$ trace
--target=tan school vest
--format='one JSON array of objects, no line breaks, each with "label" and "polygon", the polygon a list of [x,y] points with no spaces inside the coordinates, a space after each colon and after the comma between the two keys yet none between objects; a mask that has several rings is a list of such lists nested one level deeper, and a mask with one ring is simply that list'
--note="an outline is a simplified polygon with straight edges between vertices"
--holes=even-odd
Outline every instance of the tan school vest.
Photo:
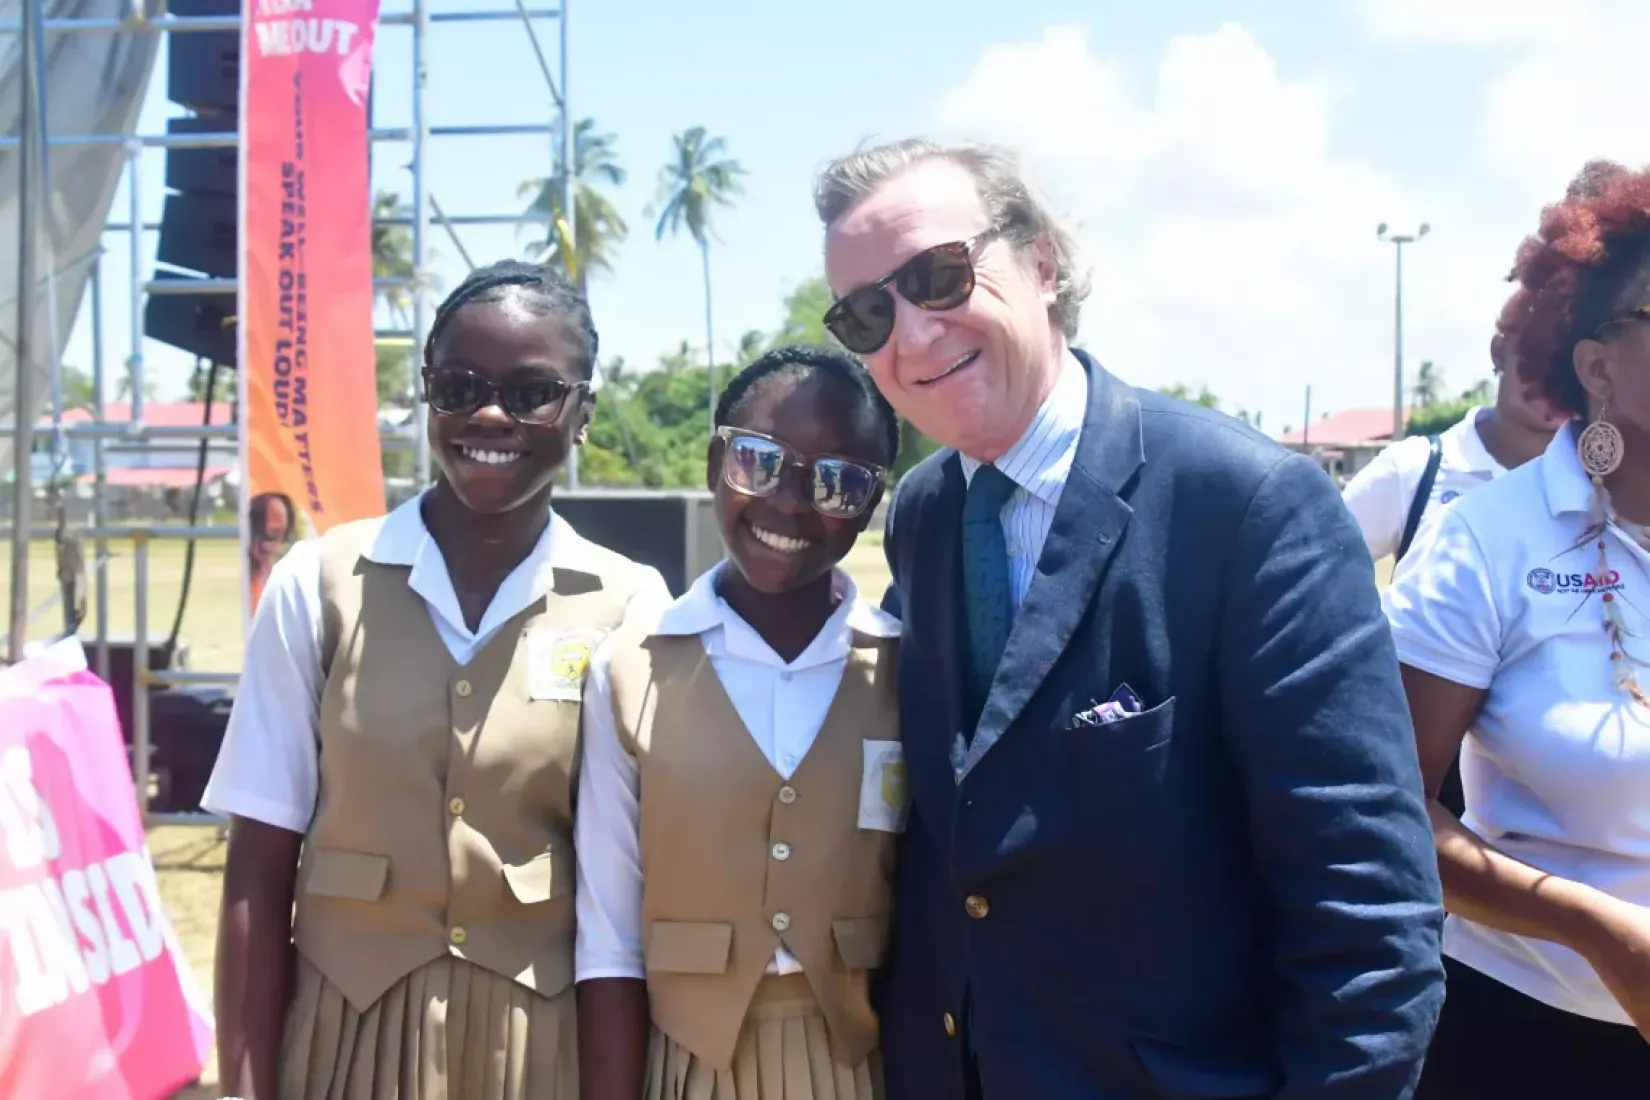
[{"label": "tan school vest", "polygon": [[[697,637],[641,636],[628,629],[614,642],[611,675],[616,723],[621,743],[638,760],[645,961],[652,1019],[660,1030],[713,1067],[728,1069],[749,1004],[777,947],[783,944],[801,964],[843,1059],[855,1066],[876,1046],[878,1025],[868,997],[868,972],[883,963],[891,913],[891,883],[896,833],[860,827],[862,787],[903,825],[904,773],[897,754],[896,641],[855,634],[850,659],[818,737],[788,783],[774,770],[741,721]],[[873,781],[863,783],[869,759]]]},{"label": "tan school vest", "polygon": [[407,586],[410,567],[378,564],[363,557],[380,525],[377,521],[340,526],[322,537],[323,657],[328,667],[319,716],[319,796],[298,870],[295,945],[355,1008],[364,1011],[407,974],[449,952],[550,997],[569,987],[573,977],[575,863],[572,842],[572,805],[579,740],[580,690],[591,645],[618,625],[644,571],[623,557],[582,541],[557,550],[552,592],[506,623],[468,665],[458,665],[442,641],[423,600]]}]

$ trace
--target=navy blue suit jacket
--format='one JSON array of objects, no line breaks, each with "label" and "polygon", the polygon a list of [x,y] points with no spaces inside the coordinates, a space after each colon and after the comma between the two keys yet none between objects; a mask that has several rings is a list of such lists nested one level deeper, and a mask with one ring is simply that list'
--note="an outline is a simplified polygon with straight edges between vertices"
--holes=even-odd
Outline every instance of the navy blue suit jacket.
[{"label": "navy blue suit jacket", "polygon": [[[955,451],[934,454],[903,479],[886,525],[892,604],[902,612],[901,716],[912,805],[898,863],[895,937],[878,992],[890,1100],[963,1100],[961,1043],[971,1042],[986,1100],[1279,1097],[1294,1100],[1402,1100],[1410,1096],[1443,999],[1441,890],[1408,712],[1366,545],[1331,481],[1316,465],[1218,413],[1129,387],[1079,354],[1092,383],[1085,425],[1052,528],[973,739],[963,736],[965,645],[959,529],[966,483]],[[1143,712],[1107,726],[1073,726],[1073,719],[1126,683],[1143,698]]]}]

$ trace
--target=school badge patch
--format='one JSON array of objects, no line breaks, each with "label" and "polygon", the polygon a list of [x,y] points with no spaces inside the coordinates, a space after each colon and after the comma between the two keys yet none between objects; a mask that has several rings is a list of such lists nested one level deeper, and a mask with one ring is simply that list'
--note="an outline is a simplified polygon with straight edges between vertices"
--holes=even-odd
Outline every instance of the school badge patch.
[{"label": "school badge patch", "polygon": [[858,828],[895,833],[904,832],[908,808],[906,768],[901,742],[894,740],[864,740],[863,745],[863,766],[858,819]]},{"label": "school badge patch", "polygon": [[553,674],[561,680],[581,683],[588,668],[592,647],[590,643],[578,639],[578,641],[557,641],[551,655],[551,665]]},{"label": "school badge patch", "polygon": [[528,659],[529,663],[528,688],[529,698],[534,701],[554,701],[579,702],[593,649],[599,638],[588,634],[541,630],[528,635]]}]

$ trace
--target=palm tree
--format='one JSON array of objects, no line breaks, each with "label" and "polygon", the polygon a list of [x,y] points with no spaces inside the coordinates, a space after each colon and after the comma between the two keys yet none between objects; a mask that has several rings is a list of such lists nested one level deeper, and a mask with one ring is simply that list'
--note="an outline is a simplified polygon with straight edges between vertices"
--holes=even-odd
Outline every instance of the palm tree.
[{"label": "palm tree", "polygon": [[[416,276],[411,226],[402,224],[382,224],[379,220],[406,217],[410,212],[396,192],[380,191],[374,195],[372,211],[371,254],[373,278],[413,280]],[[375,349],[379,404],[405,405],[411,398],[413,352],[393,346],[380,346]],[[411,329],[410,312],[414,294],[420,289],[408,284],[375,289],[375,299],[386,307],[397,329],[404,331]]]},{"label": "palm tree", "polygon": [[564,177],[560,165],[553,176],[525,181],[518,190],[519,197],[531,199],[523,217],[534,219],[533,226],[543,226],[545,235],[528,246],[527,255],[541,258],[541,262],[559,264],[582,290],[591,272],[612,272],[616,247],[628,235],[628,225],[602,188],[622,186],[628,175],[616,158],[616,135],[596,132],[594,119],[586,118],[575,123],[573,140],[574,184],[573,248],[566,250],[567,224],[564,208]]},{"label": "palm tree", "polygon": [[[115,401],[123,403],[132,403],[133,393],[130,373],[122,371],[118,376],[115,388]],[[156,400],[157,392],[153,378],[145,374],[143,386],[143,394],[145,403],[151,403]]]},{"label": "palm tree", "polygon": [[760,330],[748,330],[740,339],[736,354],[736,363],[742,367],[752,362],[763,354],[767,348],[768,342],[768,335]]},{"label": "palm tree", "polygon": [[734,196],[743,193],[739,178],[747,173],[740,162],[726,155],[726,139],[709,136],[704,126],[696,126],[674,135],[672,157],[660,171],[656,241],[685,229],[700,248],[705,296],[706,344],[710,414],[713,420],[716,397],[714,336],[709,251],[714,231],[711,223],[715,207],[730,207]]},{"label": "palm tree", "polygon": [[[96,394],[91,376],[77,367],[66,365],[61,368],[61,389],[64,409],[90,409],[95,404]],[[129,389],[129,377],[127,383]]]},{"label": "palm tree", "polygon": [[1428,408],[1438,402],[1443,382],[1442,375],[1431,360],[1422,362],[1419,366],[1413,391],[1414,403],[1418,408]]}]

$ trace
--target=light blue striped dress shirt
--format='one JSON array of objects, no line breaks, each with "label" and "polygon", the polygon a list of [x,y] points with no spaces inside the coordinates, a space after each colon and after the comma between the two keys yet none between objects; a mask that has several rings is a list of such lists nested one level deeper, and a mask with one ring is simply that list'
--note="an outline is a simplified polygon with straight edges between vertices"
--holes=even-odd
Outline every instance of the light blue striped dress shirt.
[{"label": "light blue striped dress shirt", "polygon": [[[1001,512],[1008,555],[1014,609],[1021,607],[1036,571],[1074,456],[1088,406],[1089,379],[1080,362],[1068,352],[1056,384],[1021,438],[993,464],[1019,486]],[[970,480],[982,463],[963,454],[960,458],[965,479]]]}]

